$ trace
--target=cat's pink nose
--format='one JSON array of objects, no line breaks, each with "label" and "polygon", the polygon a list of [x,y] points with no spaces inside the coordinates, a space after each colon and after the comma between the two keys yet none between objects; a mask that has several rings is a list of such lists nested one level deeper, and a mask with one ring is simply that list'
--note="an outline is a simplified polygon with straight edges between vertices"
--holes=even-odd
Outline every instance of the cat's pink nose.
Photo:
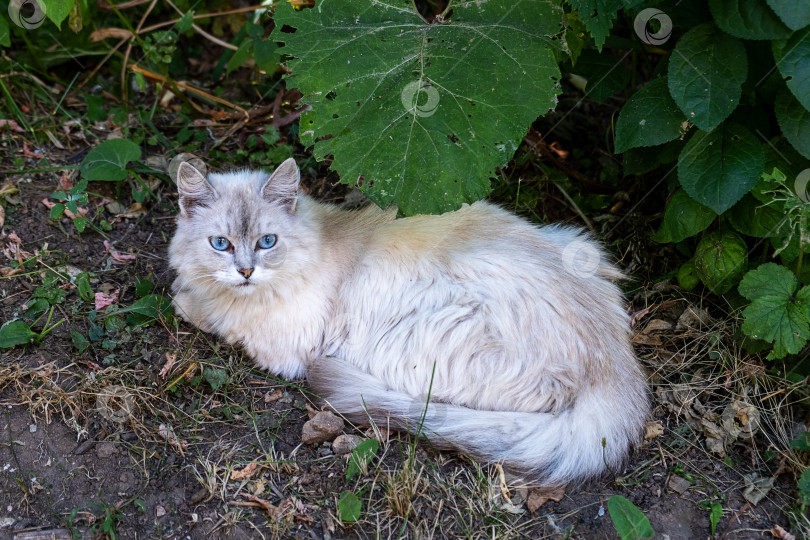
[{"label": "cat's pink nose", "polygon": [[244,269],[238,269],[238,272],[243,275],[245,279],[249,279],[252,274],[254,270],[253,268],[246,268]]}]

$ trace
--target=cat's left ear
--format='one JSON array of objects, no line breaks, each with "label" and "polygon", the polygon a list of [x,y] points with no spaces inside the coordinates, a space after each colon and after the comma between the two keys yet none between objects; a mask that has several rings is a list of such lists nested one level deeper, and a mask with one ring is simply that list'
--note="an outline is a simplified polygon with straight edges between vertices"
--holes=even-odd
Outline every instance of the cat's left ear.
[{"label": "cat's left ear", "polygon": [[177,183],[179,195],[179,204],[182,217],[187,217],[193,213],[194,208],[198,206],[207,207],[216,199],[217,194],[201,172],[188,162],[182,162],[177,169]]},{"label": "cat's left ear", "polygon": [[262,196],[267,200],[273,202],[280,202],[287,210],[291,214],[295,214],[298,197],[298,189],[300,181],[300,172],[294,159],[290,158],[280,164],[265,183],[261,189]]}]

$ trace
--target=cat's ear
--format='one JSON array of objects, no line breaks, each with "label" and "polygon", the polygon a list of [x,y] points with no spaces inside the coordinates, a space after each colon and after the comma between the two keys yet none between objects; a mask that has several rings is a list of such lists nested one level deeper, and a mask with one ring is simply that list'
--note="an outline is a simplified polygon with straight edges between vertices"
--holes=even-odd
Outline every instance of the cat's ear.
[{"label": "cat's ear", "polygon": [[191,215],[195,207],[200,206],[206,207],[215,200],[217,195],[214,189],[207,181],[201,172],[188,162],[183,162],[178,166],[176,182],[178,186],[180,211],[183,217],[187,217]]},{"label": "cat's ear", "polygon": [[300,181],[300,172],[294,159],[290,158],[280,164],[265,183],[261,189],[261,194],[266,200],[274,202],[279,202],[287,209],[290,214],[294,214],[296,210],[298,195],[298,189]]}]

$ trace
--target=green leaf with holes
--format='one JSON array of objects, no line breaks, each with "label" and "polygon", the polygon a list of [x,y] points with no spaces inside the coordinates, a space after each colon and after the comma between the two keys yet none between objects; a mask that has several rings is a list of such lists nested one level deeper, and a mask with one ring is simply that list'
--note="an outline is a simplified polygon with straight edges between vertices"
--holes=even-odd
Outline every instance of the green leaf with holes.
[{"label": "green leaf with holes", "polygon": [[782,358],[789,354],[798,354],[810,337],[810,287],[802,287],[794,274],[783,266],[773,263],[766,263],[747,273],[738,286],[739,293],[752,302],[743,312],[744,319],[741,329],[747,336],[774,344],[769,358]]},{"label": "green leaf with holes", "polygon": [[742,84],[746,80],[748,69],[746,50],[741,41],[724,33],[712,24],[702,24],[690,30],[679,40],[670,57],[668,69],[668,84],[672,97],[689,120],[705,131],[711,131],[730,115],[738,105],[742,92]]},{"label": "green leaf with holes", "polygon": [[437,213],[457,209],[462,203],[475,201],[490,193],[490,178],[512,158],[532,121],[555,107],[560,75],[555,53],[565,48],[562,32],[562,8],[552,0],[495,0],[454,4],[452,18],[427,24],[408,0],[334,0],[327,9],[294,9],[286,2],[280,3],[274,16],[275,28],[270,38],[285,45],[278,52],[291,58],[288,86],[296,86],[303,94],[300,102],[313,108],[300,116],[300,134],[303,144],[314,145],[314,155],[319,161],[333,155],[332,168],[338,172],[342,183],[356,185],[381,207],[396,204],[402,214]]}]

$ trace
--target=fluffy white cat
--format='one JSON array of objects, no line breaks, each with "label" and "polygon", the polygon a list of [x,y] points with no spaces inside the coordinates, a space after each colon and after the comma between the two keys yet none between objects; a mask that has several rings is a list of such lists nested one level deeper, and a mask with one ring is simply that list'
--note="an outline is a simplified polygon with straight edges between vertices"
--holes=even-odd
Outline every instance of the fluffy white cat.
[{"label": "fluffy white cat", "polygon": [[395,219],[396,211],[373,207],[349,212],[299,194],[299,170],[291,158],[270,175],[260,171],[204,175],[186,162],[177,171],[180,213],[170,248],[170,264],[179,274],[173,285],[175,311],[200,328],[242,346],[261,368],[290,379],[306,375],[311,388],[341,414],[355,421],[374,421],[427,436],[435,446],[455,448],[485,462],[500,462],[535,485],[561,485],[590,478],[621,466],[633,445],[639,442],[649,407],[645,378],[629,342],[629,322],[616,281],[622,277],[594,241],[578,229],[559,226],[538,227],[483,201],[443,215]]}]

